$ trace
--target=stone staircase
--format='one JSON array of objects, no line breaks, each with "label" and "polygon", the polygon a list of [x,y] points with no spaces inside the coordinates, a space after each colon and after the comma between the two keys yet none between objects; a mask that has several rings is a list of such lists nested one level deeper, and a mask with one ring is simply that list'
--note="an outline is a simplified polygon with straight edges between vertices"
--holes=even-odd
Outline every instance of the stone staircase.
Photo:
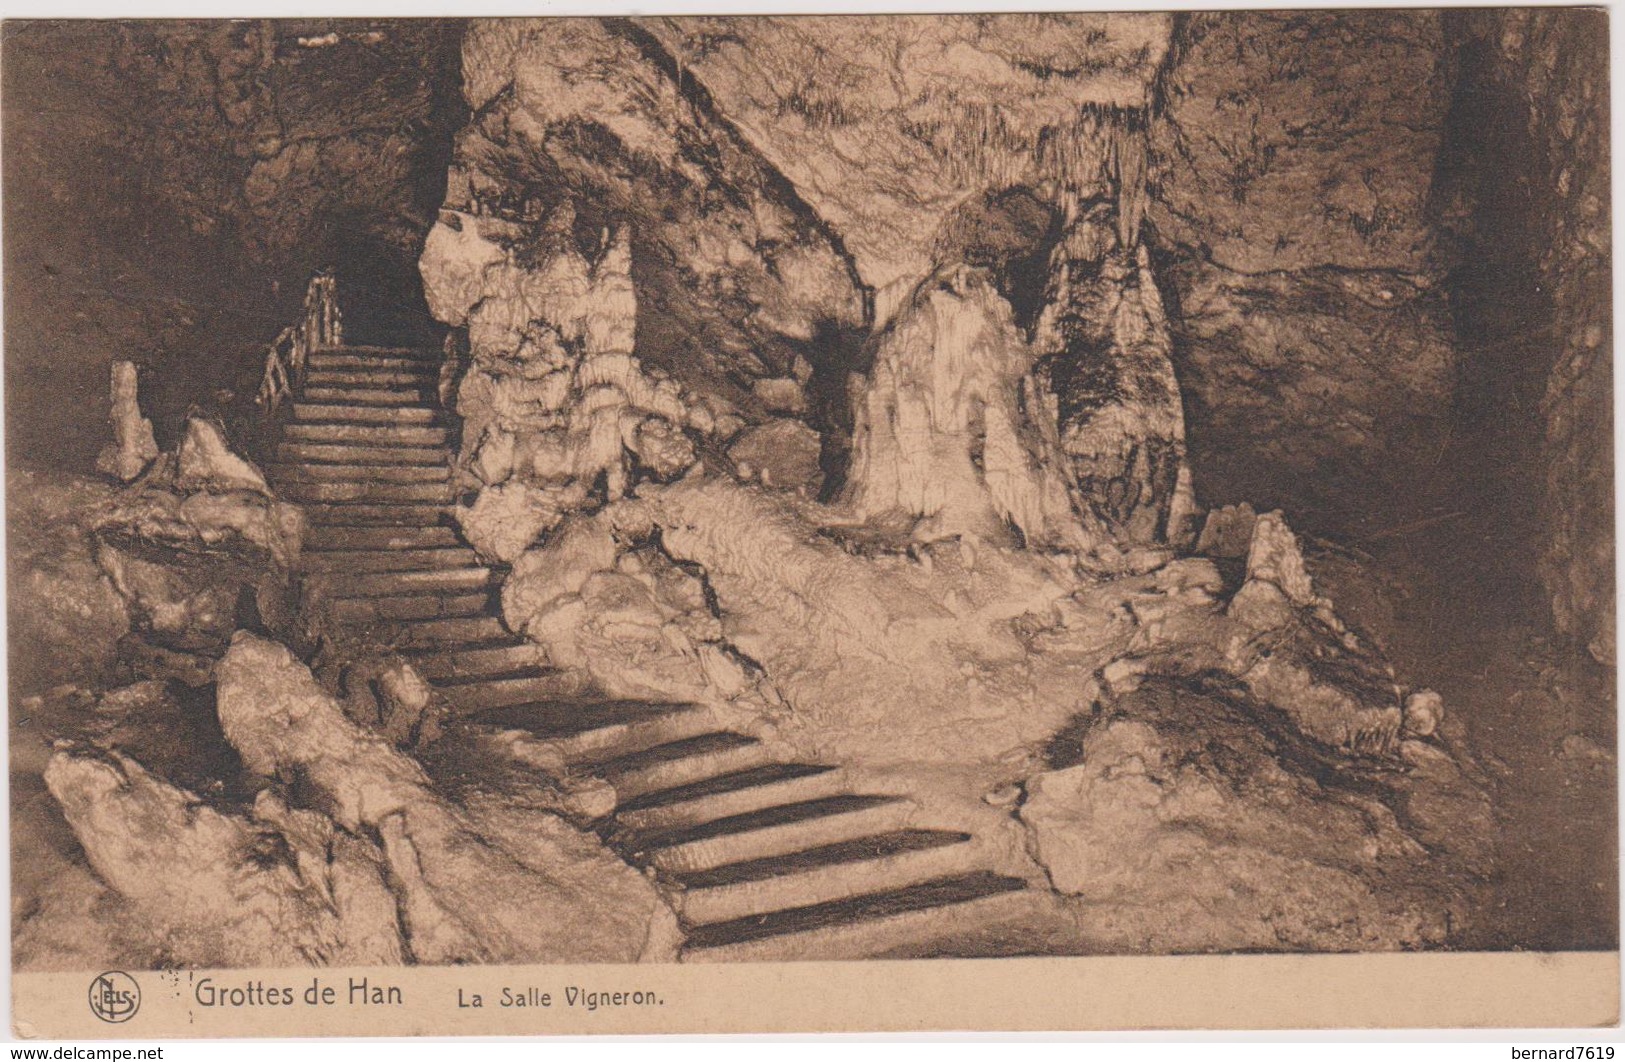
[{"label": "stone staircase", "polygon": [[785,758],[763,739],[695,704],[581,701],[566,676],[545,666],[535,645],[505,630],[495,596],[503,573],[484,564],[459,538],[449,515],[454,492],[449,471],[455,429],[437,399],[439,352],[352,346],[314,350],[269,472],[278,493],[305,506],[311,522],[303,564],[306,602],[358,637],[400,651],[441,694],[463,739],[503,738],[505,754],[611,784],[617,797],[614,811],[596,824],[607,843],[631,863],[650,871],[677,911],[686,933],[685,961],[819,959],[952,953],[1024,910],[1027,880],[988,868],[996,863],[972,832],[914,826],[920,805],[905,796],[865,792],[840,767]]}]

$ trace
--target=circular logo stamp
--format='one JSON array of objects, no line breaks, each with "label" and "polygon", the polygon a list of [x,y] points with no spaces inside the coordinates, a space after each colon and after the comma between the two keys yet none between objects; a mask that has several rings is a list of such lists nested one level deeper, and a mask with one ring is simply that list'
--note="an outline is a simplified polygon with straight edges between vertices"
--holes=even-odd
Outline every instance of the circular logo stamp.
[{"label": "circular logo stamp", "polygon": [[131,976],[119,971],[109,971],[98,976],[92,981],[89,991],[89,1006],[95,1016],[107,1023],[119,1023],[129,1020],[139,1009],[141,996],[139,986]]}]

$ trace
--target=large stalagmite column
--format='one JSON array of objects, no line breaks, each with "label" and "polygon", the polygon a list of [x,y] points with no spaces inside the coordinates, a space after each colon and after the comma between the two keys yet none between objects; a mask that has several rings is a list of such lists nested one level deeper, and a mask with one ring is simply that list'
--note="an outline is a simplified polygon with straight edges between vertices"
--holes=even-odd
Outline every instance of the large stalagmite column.
[{"label": "large stalagmite column", "polygon": [[1183,413],[1179,389],[1170,358],[1171,336],[1144,244],[1123,245],[1119,213],[1102,204],[1075,217],[1053,253],[1047,301],[1036,328],[1035,344],[1043,353],[1039,374],[1043,389],[1053,396],[1063,452],[1080,507],[1093,525],[1104,527],[1115,543],[1148,546],[1177,536],[1183,531],[1185,497],[1174,507],[1185,455]]},{"label": "large stalagmite column", "polygon": [[917,287],[875,345],[875,362],[855,411],[854,458],[843,500],[859,519],[906,530],[921,541],[958,536],[998,539],[1014,533],[1025,544],[1079,548],[1092,542],[1073,512],[1054,435],[1031,416],[1031,350],[1013,321],[1012,310],[985,271],[962,265],[942,269]]}]

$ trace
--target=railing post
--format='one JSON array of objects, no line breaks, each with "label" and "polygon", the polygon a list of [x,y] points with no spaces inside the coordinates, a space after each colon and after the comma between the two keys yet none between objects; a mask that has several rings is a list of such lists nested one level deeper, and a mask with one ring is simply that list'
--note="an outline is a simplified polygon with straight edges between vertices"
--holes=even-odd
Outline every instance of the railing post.
[{"label": "railing post", "polygon": [[[329,273],[318,273],[310,280],[305,296],[302,316],[298,323],[285,329],[270,346],[267,353],[267,363],[258,399],[271,413],[275,412],[284,396],[291,397],[303,390],[308,353],[312,350],[342,345],[342,319],[336,296],[336,277]],[[284,342],[288,347],[285,357],[283,351]]]}]

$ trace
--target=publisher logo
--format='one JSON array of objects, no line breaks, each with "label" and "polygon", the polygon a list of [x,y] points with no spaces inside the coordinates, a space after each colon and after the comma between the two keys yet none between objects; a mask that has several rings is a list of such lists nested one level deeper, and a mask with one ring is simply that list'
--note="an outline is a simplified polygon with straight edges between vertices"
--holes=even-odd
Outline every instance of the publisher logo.
[{"label": "publisher logo", "polygon": [[89,1003],[91,1011],[102,1021],[110,1023],[121,1023],[132,1018],[140,1006],[140,990],[134,979],[128,974],[117,971],[109,971],[98,976],[92,981],[89,991]]}]

